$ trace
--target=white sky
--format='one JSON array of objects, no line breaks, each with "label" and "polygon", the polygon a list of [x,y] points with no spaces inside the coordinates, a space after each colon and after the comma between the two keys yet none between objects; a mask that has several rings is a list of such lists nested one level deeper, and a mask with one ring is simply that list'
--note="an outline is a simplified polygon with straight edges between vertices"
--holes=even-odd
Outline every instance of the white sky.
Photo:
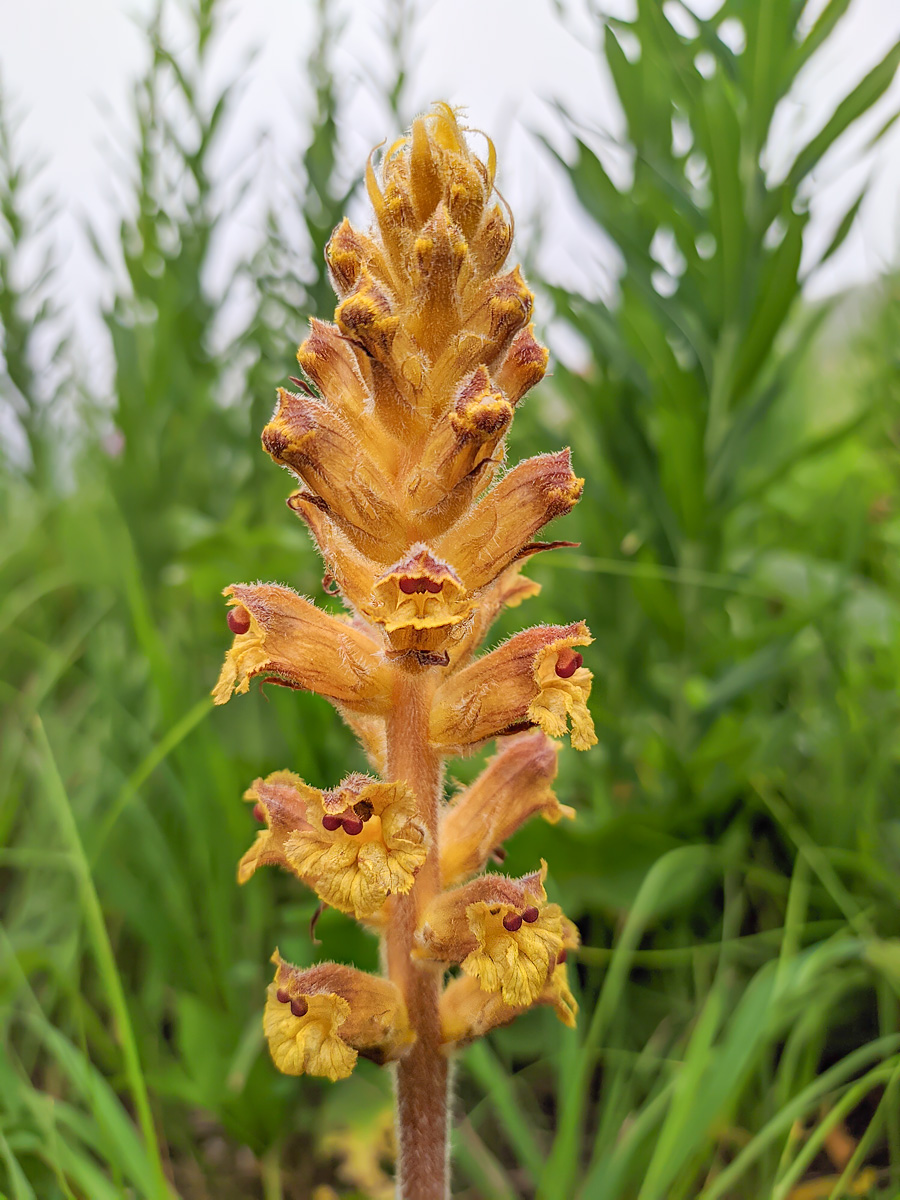
[{"label": "white sky", "polygon": [[[491,133],[500,153],[500,186],[521,221],[538,213],[546,234],[541,262],[545,272],[595,293],[604,290],[614,260],[595,237],[585,249],[585,228],[563,184],[553,179],[545,158],[536,154],[530,131],[540,130],[564,148],[562,126],[547,101],[554,97],[593,126],[617,130],[618,116],[606,69],[596,54],[597,27],[586,19],[587,0],[568,0],[563,23],[552,0],[418,0],[414,63],[407,102],[418,109],[441,97],[467,107],[470,123]],[[112,238],[124,199],[113,162],[113,146],[127,146],[131,128],[129,88],[145,64],[145,44],[138,25],[152,4],[145,0],[0,0],[0,78],[21,119],[18,144],[27,156],[44,160],[43,186],[57,196],[61,208],[51,231],[62,260],[60,301],[71,311],[93,366],[102,375],[107,353],[96,311],[105,283],[81,230],[86,216],[105,238]],[[230,0],[231,21],[214,58],[219,79],[231,78],[250,47],[259,47],[226,140],[221,170],[228,173],[268,143],[259,160],[262,173],[297,157],[298,117],[311,103],[302,67],[313,31],[314,0]],[[823,122],[840,96],[900,37],[900,0],[853,0],[838,40],[814,62],[779,115],[777,148],[787,154]],[[870,278],[896,260],[900,171],[900,125],[884,141],[873,164],[874,184],[853,236],[810,290],[825,293]],[[342,1],[347,24],[338,63],[347,81],[353,124],[348,153],[359,163],[371,145],[392,134],[364,79],[367,70],[384,70],[377,47],[384,0]],[[827,160],[814,188],[811,238],[825,241],[866,172],[858,165],[849,170],[861,140]],[[259,209],[249,206],[229,230],[211,285],[259,240]],[[898,86],[866,125],[870,135],[900,96]],[[717,8],[716,0],[691,0],[693,9],[707,16]],[[608,0],[603,10],[627,11],[627,0]]]}]

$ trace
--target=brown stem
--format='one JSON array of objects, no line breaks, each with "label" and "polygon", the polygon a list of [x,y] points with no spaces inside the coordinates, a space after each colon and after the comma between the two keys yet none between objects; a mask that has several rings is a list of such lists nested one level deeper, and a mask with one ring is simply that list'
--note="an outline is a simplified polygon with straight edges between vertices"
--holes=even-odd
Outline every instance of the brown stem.
[{"label": "brown stem", "polygon": [[397,671],[391,713],[387,722],[387,780],[405,780],[416,795],[418,813],[429,829],[430,849],[410,894],[393,898],[387,937],[387,965],[389,976],[402,990],[417,1040],[396,1067],[399,1197],[403,1200],[444,1200],[449,1194],[447,1127],[448,1093],[448,1062],[440,1047],[439,1003],[443,972],[432,964],[414,963],[410,954],[420,913],[440,888],[438,820],[443,767],[441,758],[428,744],[428,722],[434,686],[432,670]]}]

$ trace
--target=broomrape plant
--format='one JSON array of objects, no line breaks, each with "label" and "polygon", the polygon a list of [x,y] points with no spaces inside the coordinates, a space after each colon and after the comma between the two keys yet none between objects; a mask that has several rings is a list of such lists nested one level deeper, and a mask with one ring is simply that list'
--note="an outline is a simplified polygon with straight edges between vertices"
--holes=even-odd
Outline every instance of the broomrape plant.
[{"label": "broomrape plant", "polygon": [[[545,893],[546,865],[519,879],[484,871],[505,840],[536,813],[552,822],[575,815],[552,792],[558,739],[570,729],[573,746],[585,750],[596,741],[587,703],[592,679],[579,650],[592,640],[584,623],[532,628],[475,657],[496,616],[540,590],[519,573],[528,555],[569,543],[533,541],[542,526],[573,508],[583,490],[565,450],[524,461],[501,476],[505,437],[520,399],[544,376],[548,356],[529,324],[534,299],[517,268],[504,272],[513,228],[494,192],[495,153],[488,140],[486,162],[472,152],[451,108],[439,103],[365,173],[376,226],[365,235],[343,220],[325,252],[339,299],[334,325],[314,320],[297,356],[305,377],[279,392],[277,408],[261,437],[267,453],[300,480],[287,504],[305,521],[326,563],[325,589],[341,596],[349,615],[331,616],[291,589],[270,583],[226,588],[233,641],[213,695],[221,705],[254,678],[328,698],[359,739],[378,777],[354,773],[323,791],[285,770],[256,781],[246,793],[263,828],[239,865],[240,882],[268,863],[290,870],[327,904],[351,915],[381,938],[383,978],[329,961],[301,970],[274,954],[275,978],[268,991],[263,1025],[275,1065],[285,1073],[346,1078],[361,1054],[379,1063],[396,1062],[400,1194],[408,1200],[434,1200],[447,1194],[447,1098],[450,1053],[535,1005],[551,1005],[565,1025],[574,1025],[576,1006],[566,981],[566,953],[577,946],[577,930]],[[445,759],[469,753],[495,738],[502,746],[476,781],[446,804],[442,797]]]}]

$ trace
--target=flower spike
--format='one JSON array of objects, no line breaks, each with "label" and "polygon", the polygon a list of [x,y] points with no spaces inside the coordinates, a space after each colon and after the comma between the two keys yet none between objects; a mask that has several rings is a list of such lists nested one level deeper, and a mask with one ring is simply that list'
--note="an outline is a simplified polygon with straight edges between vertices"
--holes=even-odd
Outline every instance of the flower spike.
[{"label": "flower spike", "polygon": [[[493,145],[479,158],[453,109],[441,102],[366,166],[366,186],[375,221],[365,232],[342,220],[329,240],[325,255],[338,299],[333,324],[315,319],[297,354],[299,374],[278,391],[275,411],[262,432],[263,448],[295,481],[286,504],[305,524],[323,559],[325,589],[344,603],[345,615],[335,617],[283,585],[235,584],[225,590],[232,643],[213,694],[217,705],[249,690],[252,679],[316,693],[330,702],[355,734],[377,778],[353,771],[334,787],[314,787],[288,770],[257,779],[245,795],[261,828],[238,866],[241,884],[263,866],[277,865],[381,939],[382,978],[331,962],[300,969],[279,958],[265,1004],[264,1026],[273,1062],[282,1072],[344,1079],[362,1054],[377,1063],[395,1062],[399,1145],[398,1194],[416,1198],[448,1195],[446,1146],[448,1053],[536,1006],[548,1006],[570,1027],[577,1009],[565,972],[579,933],[545,891],[546,867],[517,879],[490,872],[506,840],[534,816],[552,823],[576,815],[553,794],[559,740],[568,732],[576,750],[597,742],[588,707],[592,678],[583,654],[592,637],[583,622],[526,629],[485,654],[478,652],[498,614],[539,593],[522,570],[532,554],[573,544],[539,540],[546,525],[570,512],[583,491],[566,448],[506,467],[506,439],[518,407],[547,371],[548,356],[531,323],[534,299],[518,267],[509,263],[512,222],[496,189]],[[478,778],[444,804],[444,762],[496,739],[499,745]]]}]

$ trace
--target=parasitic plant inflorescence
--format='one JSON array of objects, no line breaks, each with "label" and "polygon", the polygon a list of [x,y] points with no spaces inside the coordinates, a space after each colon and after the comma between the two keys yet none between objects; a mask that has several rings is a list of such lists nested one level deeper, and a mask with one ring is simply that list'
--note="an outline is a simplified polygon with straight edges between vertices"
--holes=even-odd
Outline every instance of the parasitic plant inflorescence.
[{"label": "parasitic plant inflorescence", "polygon": [[[519,401],[545,374],[547,357],[530,324],[533,298],[518,269],[506,270],[512,226],[494,189],[494,151],[489,141],[486,163],[472,152],[452,110],[440,103],[366,171],[376,225],[362,234],[345,221],[335,230],[326,253],[339,300],[333,325],[314,320],[297,356],[305,378],[278,394],[277,409],[261,435],[266,451],[299,481],[287,504],[305,521],[326,563],[325,587],[340,594],[348,615],[331,616],[283,585],[235,585],[226,589],[233,642],[214,693],[217,704],[249,689],[251,679],[313,691],[329,699],[360,740],[377,776],[352,774],[324,791],[283,770],[255,782],[246,795],[263,827],[238,867],[242,883],[261,865],[276,864],[295,874],[325,902],[361,921],[383,941],[383,978],[330,962],[299,970],[276,955],[263,1023],[273,1059],[281,1071],[340,1079],[352,1071],[358,1055],[396,1064],[400,1191],[404,1200],[442,1200],[447,1193],[447,1099],[449,1054],[535,1005],[549,1005],[567,1025],[574,1024],[575,1004],[566,980],[566,956],[578,943],[576,928],[545,895],[546,865],[520,879],[485,870],[506,839],[534,815],[552,822],[575,815],[553,795],[557,739],[570,732],[573,746],[584,750],[596,741],[587,705],[591,679],[580,652],[592,639],[584,623],[530,628],[482,655],[477,652],[497,615],[539,591],[519,571],[530,554],[564,544],[534,540],[546,523],[570,510],[582,492],[567,450],[537,456],[504,471],[504,440]],[[495,739],[501,745],[475,783],[444,803],[443,762]]]}]

